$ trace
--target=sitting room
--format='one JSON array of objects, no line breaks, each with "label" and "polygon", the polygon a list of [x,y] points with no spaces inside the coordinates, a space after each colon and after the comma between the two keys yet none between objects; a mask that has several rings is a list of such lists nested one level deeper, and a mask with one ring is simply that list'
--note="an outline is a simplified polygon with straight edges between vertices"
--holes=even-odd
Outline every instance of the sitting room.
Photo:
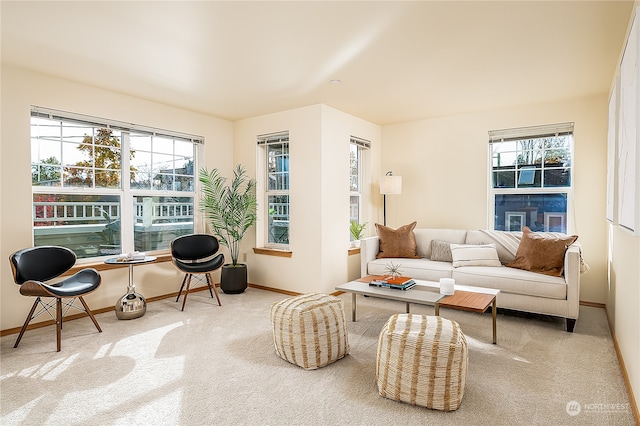
[{"label": "sitting room", "polygon": [[[237,2],[53,2],[1,1],[1,31],[0,250],[4,259],[0,274],[0,423],[5,424],[389,424],[640,424],[640,312],[640,104],[640,1],[541,2],[441,1]],[[449,380],[456,371],[456,389],[423,383],[436,369],[442,327],[452,332],[458,357],[443,369]],[[230,184],[239,172],[254,198],[239,220],[233,202],[214,211],[210,203],[226,196],[214,183]],[[290,309],[295,298],[321,294],[323,311]],[[448,298],[468,292],[490,295],[479,309]],[[407,319],[425,327],[415,340],[410,324],[399,347],[392,330]],[[32,248],[55,246],[47,259],[20,265]],[[283,327],[308,313],[313,325],[296,333]],[[220,217],[241,226],[240,237],[218,231]],[[339,356],[308,368],[311,358],[339,348]],[[393,275],[407,278],[403,290],[387,286]],[[245,275],[240,288],[229,285],[230,273]],[[328,331],[327,346],[318,339],[318,320]],[[71,291],[39,282],[71,282]],[[403,349],[411,348],[414,360],[406,365]],[[437,405],[433,398],[453,399],[456,404]],[[34,311],[42,299],[49,311]]]}]

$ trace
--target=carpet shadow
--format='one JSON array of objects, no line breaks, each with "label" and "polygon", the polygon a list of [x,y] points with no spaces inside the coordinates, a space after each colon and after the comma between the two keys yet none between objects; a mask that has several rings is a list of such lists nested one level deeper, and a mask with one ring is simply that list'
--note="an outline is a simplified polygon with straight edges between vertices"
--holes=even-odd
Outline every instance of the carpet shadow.
[{"label": "carpet shadow", "polygon": [[[54,365],[44,366],[40,369],[34,369],[30,372],[18,372],[13,376],[1,379],[2,394],[10,396],[2,399],[3,411],[11,412],[17,410],[33,401],[35,391],[39,400],[34,410],[47,412],[60,403],[64,398],[65,393],[61,393],[61,389],[71,389],[74,393],[108,385],[117,381],[129,374],[135,367],[135,362],[132,358],[124,356],[107,356],[98,358],[78,361],[72,357],[64,358]],[[25,392],[28,388],[29,392]]]}]

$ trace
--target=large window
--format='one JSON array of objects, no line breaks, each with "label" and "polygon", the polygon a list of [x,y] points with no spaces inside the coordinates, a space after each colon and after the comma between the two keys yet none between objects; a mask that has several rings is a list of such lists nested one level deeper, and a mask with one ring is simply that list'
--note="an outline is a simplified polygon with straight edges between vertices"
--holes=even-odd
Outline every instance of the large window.
[{"label": "large window", "polygon": [[258,136],[258,146],[261,151],[265,169],[265,203],[266,207],[265,212],[266,234],[264,239],[266,247],[287,249],[289,245],[290,232],[290,196],[289,192],[290,186],[289,161],[289,135],[287,131],[277,133]]},{"label": "large window", "polygon": [[80,259],[133,251],[148,251],[168,249],[172,238],[194,232],[195,175],[198,146],[202,143],[202,139],[79,115],[35,108],[31,112],[31,159],[33,199],[33,223],[34,245],[61,245],[74,250]]},{"label": "large window", "polygon": [[350,193],[350,207],[349,216],[351,222],[362,223],[364,214],[362,201],[363,199],[364,187],[363,183],[365,178],[365,155],[370,146],[370,142],[363,139],[351,136],[350,141],[350,171],[349,175]]},{"label": "large window", "polygon": [[490,203],[493,220],[493,230],[520,231],[524,225],[535,231],[567,232],[571,225],[572,197],[573,122],[552,125],[513,129],[490,131],[491,176]]}]

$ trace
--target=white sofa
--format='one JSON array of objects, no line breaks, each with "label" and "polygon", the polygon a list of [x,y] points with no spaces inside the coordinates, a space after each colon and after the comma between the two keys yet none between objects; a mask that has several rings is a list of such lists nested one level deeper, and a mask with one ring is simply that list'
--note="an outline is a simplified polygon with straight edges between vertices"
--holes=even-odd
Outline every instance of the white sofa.
[{"label": "white sofa", "polygon": [[[395,265],[401,265],[401,274],[418,280],[437,281],[441,278],[454,278],[457,284],[499,289],[500,293],[497,298],[497,307],[566,318],[567,331],[572,332],[579,313],[579,306],[581,259],[580,247],[578,243],[571,244],[565,254],[563,276],[557,277],[510,267],[474,266],[455,267],[449,262],[431,260],[431,241],[436,240],[457,244],[495,244],[500,261],[503,265],[513,260],[515,256],[515,250],[498,237],[500,233],[479,230],[427,229],[414,229],[418,258],[375,258],[379,251],[379,240],[377,236],[363,239],[360,246],[361,262],[361,276],[372,275],[385,275],[385,269],[391,261]],[[508,233],[520,240],[523,233]]]}]

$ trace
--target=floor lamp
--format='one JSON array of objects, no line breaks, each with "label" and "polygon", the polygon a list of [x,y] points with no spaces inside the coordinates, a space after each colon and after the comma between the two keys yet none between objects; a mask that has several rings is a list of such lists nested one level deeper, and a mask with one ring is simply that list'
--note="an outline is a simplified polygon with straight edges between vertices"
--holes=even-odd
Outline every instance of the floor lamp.
[{"label": "floor lamp", "polygon": [[381,177],[379,187],[380,185],[380,192],[383,196],[383,223],[386,227],[386,194],[401,194],[402,188],[402,176],[393,176],[391,170],[385,174],[385,175]]}]

